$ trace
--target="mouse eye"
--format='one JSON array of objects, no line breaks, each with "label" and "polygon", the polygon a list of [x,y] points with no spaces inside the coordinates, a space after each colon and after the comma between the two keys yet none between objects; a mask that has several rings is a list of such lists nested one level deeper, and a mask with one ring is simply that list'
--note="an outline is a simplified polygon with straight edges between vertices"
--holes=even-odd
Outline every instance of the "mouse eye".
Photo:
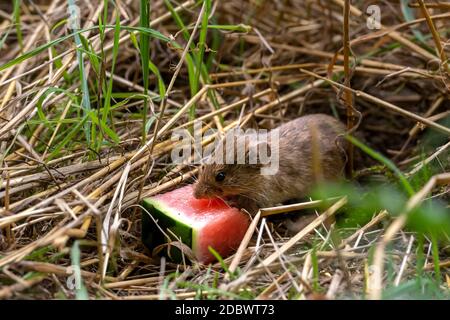
[{"label": "mouse eye", "polygon": [[224,172],[220,172],[216,175],[215,179],[217,182],[221,182],[224,181],[225,177],[225,173]]}]

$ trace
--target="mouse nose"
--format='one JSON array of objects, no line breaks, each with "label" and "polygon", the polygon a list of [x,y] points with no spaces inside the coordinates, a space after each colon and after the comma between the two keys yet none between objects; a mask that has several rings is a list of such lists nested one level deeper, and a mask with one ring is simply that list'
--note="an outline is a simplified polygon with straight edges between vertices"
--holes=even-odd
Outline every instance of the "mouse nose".
[{"label": "mouse nose", "polygon": [[204,188],[203,188],[197,184],[194,187],[194,189],[193,194],[196,199],[201,199],[205,197],[205,193]]}]

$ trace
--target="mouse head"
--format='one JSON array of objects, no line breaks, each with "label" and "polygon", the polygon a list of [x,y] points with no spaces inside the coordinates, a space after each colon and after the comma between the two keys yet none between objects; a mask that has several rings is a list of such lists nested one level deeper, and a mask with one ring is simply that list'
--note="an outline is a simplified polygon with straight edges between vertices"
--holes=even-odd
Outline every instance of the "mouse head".
[{"label": "mouse head", "polygon": [[213,198],[217,197],[224,198],[229,196],[251,194],[254,189],[258,184],[258,178],[260,174],[260,166],[256,165],[223,164],[222,164],[203,164],[199,170],[198,180],[194,187],[194,197],[198,199],[207,198]]},{"label": "mouse head", "polygon": [[[262,178],[261,174],[261,170],[264,166],[260,160],[258,150],[264,148],[268,149],[270,145],[266,142],[261,142],[256,134],[251,135],[242,135],[230,134],[218,144],[212,155],[199,169],[198,181],[195,185],[194,190],[194,196],[197,198],[210,198],[219,197],[223,198],[228,196],[245,195],[250,196],[260,187]],[[229,144],[230,140],[233,143]]]}]

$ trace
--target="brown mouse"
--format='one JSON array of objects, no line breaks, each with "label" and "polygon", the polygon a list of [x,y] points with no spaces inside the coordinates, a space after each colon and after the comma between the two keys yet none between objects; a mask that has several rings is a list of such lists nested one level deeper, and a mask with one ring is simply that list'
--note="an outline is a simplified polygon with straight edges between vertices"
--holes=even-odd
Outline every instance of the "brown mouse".
[{"label": "brown mouse", "polygon": [[[204,164],[200,167],[198,179],[194,188],[194,197],[199,198],[212,198],[217,197],[230,200],[239,207],[246,209],[250,214],[255,214],[259,208],[272,207],[289,200],[304,198],[319,180],[334,180],[343,176],[346,160],[345,151],[345,141],[342,135],[345,131],[345,126],[333,117],[323,114],[314,114],[301,117],[288,122],[272,130],[278,130],[278,171],[272,175],[262,175],[261,170],[262,164],[222,164],[215,162]],[[217,156],[213,154],[211,159],[215,161]],[[248,142],[245,147],[247,153],[249,147]],[[273,143],[269,138],[269,145]]]}]

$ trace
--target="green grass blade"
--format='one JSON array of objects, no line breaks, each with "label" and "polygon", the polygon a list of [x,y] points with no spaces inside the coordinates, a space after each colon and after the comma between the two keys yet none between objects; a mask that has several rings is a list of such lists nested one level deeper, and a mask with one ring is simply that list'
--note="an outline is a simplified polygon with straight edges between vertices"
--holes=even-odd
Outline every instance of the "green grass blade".
[{"label": "green grass blade", "polygon": [[73,101],[77,100],[75,95],[71,94],[69,91],[59,88],[55,87],[49,87],[39,98],[36,105],[37,109],[38,116],[42,122],[46,125],[50,124],[49,123],[47,119],[43,110],[43,106],[42,106],[44,101],[48,96],[49,94],[54,93],[63,93],[70,97]]},{"label": "green grass blade", "polygon": [[[72,33],[49,42],[19,56],[0,66],[0,72],[3,71],[24,61],[34,57],[40,53],[65,41],[72,38],[85,32],[98,30],[99,26],[94,26],[89,28],[79,30]],[[167,42],[171,42],[171,39],[152,29],[148,28],[135,27],[121,26],[120,29],[125,30],[131,32],[139,32],[147,35],[154,38]],[[109,26],[104,26],[108,29],[115,29],[117,26],[111,26],[107,25]]]},{"label": "green grass blade", "polygon": [[[174,20],[174,21],[181,30],[183,37],[186,41],[189,39],[190,35],[186,28],[184,23],[179,14],[177,13],[172,5],[169,0],[164,0],[164,2],[166,6],[171,14],[171,15]],[[195,49],[194,45],[192,44],[191,43],[190,49]]]},{"label": "green grass blade", "polygon": [[[406,21],[406,22],[410,22],[416,19],[414,13],[413,9],[409,7],[409,0],[401,0],[400,3],[401,11]],[[416,28],[413,26],[411,26],[411,29],[416,39],[426,46],[428,49],[428,45],[424,36],[421,31]]]},{"label": "green grass blade", "polygon": [[[149,103],[148,98],[149,76],[149,36],[141,32],[140,37],[140,50],[142,69],[143,76],[144,98],[144,104],[142,114],[143,123],[142,128],[142,143],[145,143],[146,139],[146,129],[145,129],[147,121],[148,107]],[[143,28],[148,28],[150,24],[150,0],[140,0],[140,26]]]},{"label": "green grass blade", "polygon": [[149,67],[153,74],[157,77],[159,94],[161,100],[165,98],[164,97],[166,92],[166,87],[163,79],[157,67],[153,62],[149,60],[148,65],[149,63]]},{"label": "green grass blade", "polygon": [[236,25],[220,25],[215,24],[211,25],[208,25],[207,28],[209,29],[225,31],[239,32],[246,33],[250,32],[252,29],[252,27],[247,25],[242,24]]},{"label": "green grass blade", "polygon": [[[82,101],[81,104],[85,115],[87,115],[91,109],[89,90],[87,75],[85,71],[84,59],[83,52],[77,49],[77,59],[78,63],[79,71],[79,76],[81,84]],[[86,123],[84,128],[86,140],[90,146],[91,134],[91,127],[90,122]],[[74,40],[77,48],[79,48],[83,46],[80,34],[78,33],[74,35]],[[74,0],[68,0],[69,7],[76,7]],[[72,17],[71,17],[74,21],[80,17],[77,17],[75,12],[71,12]],[[77,26],[73,25],[74,26],[70,26],[74,28]]]},{"label": "green grass blade", "polygon": [[439,284],[441,281],[440,263],[439,252],[439,243],[437,237],[432,232],[431,237],[431,242],[432,250],[433,262],[435,274],[436,283]]},{"label": "green grass blade", "polygon": [[0,50],[2,49],[8,37],[10,32],[11,32],[11,29],[8,29],[5,34],[0,40]]},{"label": "green grass blade", "polygon": [[95,113],[93,112],[91,112],[88,114],[93,123],[94,124],[100,127],[103,131],[104,132],[117,144],[120,142],[119,136],[110,128],[107,125],[107,124],[99,120],[99,119]]},{"label": "green grass blade", "polygon": [[314,292],[318,292],[320,290],[319,277],[319,266],[317,254],[317,249],[318,248],[314,247],[311,252],[311,261],[313,272],[313,277],[312,282],[313,280],[313,288]]},{"label": "green grass blade", "polygon": [[384,164],[388,168],[396,174],[405,190],[408,194],[410,196],[414,195],[415,192],[411,185],[401,171],[396,167],[394,163],[379,153],[369,147],[354,137],[347,135],[346,138],[348,140],[367,154],[376,160]]},{"label": "green grass blade", "polygon": [[[113,51],[112,52],[113,57],[112,58],[111,75],[114,75],[115,67],[119,50],[120,27],[120,15],[116,10],[116,27],[114,33]],[[103,125],[106,125],[106,121],[110,111],[112,91],[113,89],[113,77],[110,77],[104,103],[104,108],[102,116],[102,121]]]},{"label": "green grass blade", "polygon": [[86,116],[82,118],[82,120],[77,123],[75,127],[74,127],[66,134],[65,135],[64,139],[59,143],[49,155],[46,160],[50,160],[57,156],[60,150],[70,142],[79,132],[81,128],[85,123],[87,119],[87,116]]},{"label": "green grass blade", "polygon": [[88,300],[89,298],[87,291],[83,283],[81,274],[80,259],[81,253],[79,247],[79,242],[75,241],[73,246],[72,247],[70,255],[71,255],[71,264],[73,275],[75,278],[76,300]]},{"label": "green grass blade", "polygon": [[[203,0],[205,6],[205,10],[203,14],[200,30],[198,46],[197,47],[198,50],[196,62],[196,72],[194,80],[194,86],[193,91],[194,96],[198,92],[200,81],[200,77],[202,69],[204,64],[203,61],[206,48],[206,40],[208,28],[209,17],[211,9],[211,0]],[[191,120],[195,119],[195,112],[196,106],[194,104],[189,111],[190,119]]]},{"label": "green grass blade", "polygon": [[224,260],[221,256],[213,247],[209,246],[208,245],[208,249],[213,256],[218,260],[221,266],[228,275],[229,273],[230,278],[233,279],[235,278],[235,274],[230,271]]},{"label": "green grass blade", "polygon": [[20,0],[14,0],[13,3],[14,6],[13,11],[13,15],[16,28],[17,38],[20,48],[23,49],[23,36],[21,28],[21,21],[20,16],[21,18],[20,7]]}]

